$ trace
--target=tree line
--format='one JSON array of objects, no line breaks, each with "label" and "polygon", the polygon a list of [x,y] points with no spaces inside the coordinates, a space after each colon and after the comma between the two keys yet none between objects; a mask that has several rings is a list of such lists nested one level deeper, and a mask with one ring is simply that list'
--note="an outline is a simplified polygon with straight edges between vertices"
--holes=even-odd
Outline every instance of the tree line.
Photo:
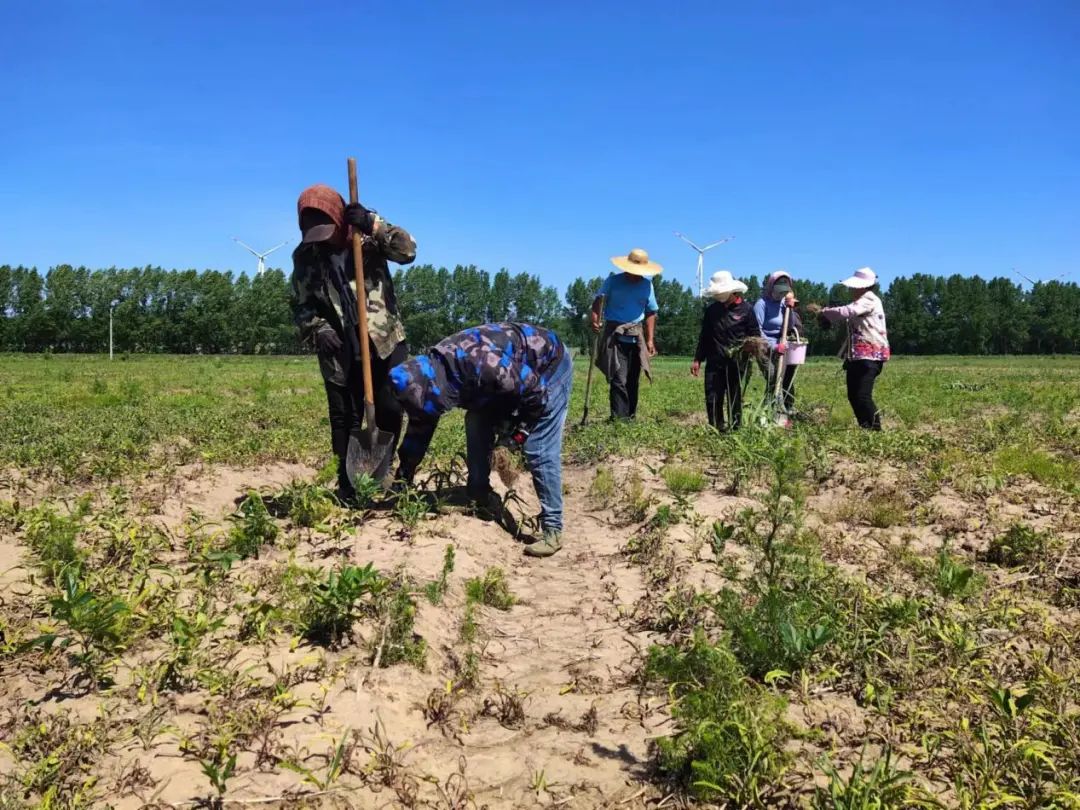
[{"label": "tree line", "polygon": [[[110,307],[113,311],[115,349],[122,352],[288,354],[308,351],[299,342],[292,322],[289,276],[274,268],[256,277],[219,271],[169,270],[155,267],[95,270],[61,264],[42,274],[34,268],[0,265],[0,352],[99,352],[107,349]],[[1074,353],[1080,351],[1080,286],[1071,282],[1038,283],[1026,290],[1009,279],[918,274],[898,278],[882,293],[894,352],[902,354],[971,354]],[[514,319],[551,327],[577,347],[589,345],[588,312],[603,277],[573,280],[563,295],[533,275],[500,270],[493,274],[471,265],[450,269],[418,264],[396,270],[394,277],[401,312],[412,347],[424,347],[463,327],[486,321]],[[691,289],[675,280],[657,277],[655,285],[659,308],[657,346],[664,354],[687,355],[695,349],[703,307]],[[795,279],[796,290],[801,302],[840,303],[849,300],[845,288]],[[842,329],[823,330],[809,317],[804,326],[814,354],[834,353],[843,339]],[[758,298],[761,280],[746,277],[749,300]]]}]

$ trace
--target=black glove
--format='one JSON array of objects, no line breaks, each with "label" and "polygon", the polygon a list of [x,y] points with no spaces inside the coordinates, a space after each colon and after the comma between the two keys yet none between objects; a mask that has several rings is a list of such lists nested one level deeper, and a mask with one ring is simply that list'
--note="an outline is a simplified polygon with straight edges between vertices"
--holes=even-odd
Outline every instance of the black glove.
[{"label": "black glove", "polygon": [[361,204],[357,203],[347,205],[345,209],[345,217],[347,222],[362,233],[369,236],[372,235],[375,223],[375,214],[371,211],[367,209]]},{"label": "black glove", "polygon": [[343,345],[342,341],[332,327],[326,326],[315,333],[314,340],[319,354],[325,356],[333,355],[339,352]]}]

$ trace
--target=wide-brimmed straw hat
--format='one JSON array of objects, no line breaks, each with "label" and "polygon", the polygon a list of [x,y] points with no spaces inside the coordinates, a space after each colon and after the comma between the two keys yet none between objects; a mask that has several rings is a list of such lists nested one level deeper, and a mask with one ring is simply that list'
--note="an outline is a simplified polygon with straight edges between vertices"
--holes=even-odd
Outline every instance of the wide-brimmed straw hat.
[{"label": "wide-brimmed straw hat", "polygon": [[611,257],[611,262],[622,271],[636,275],[648,277],[661,273],[663,269],[661,265],[650,261],[647,253],[644,249],[634,248],[628,255]]},{"label": "wide-brimmed straw hat", "polygon": [[701,294],[705,297],[713,297],[725,293],[737,293],[741,294],[747,292],[747,285],[739,280],[733,278],[732,274],[726,270],[721,270],[714,273],[710,278],[709,284]]},{"label": "wide-brimmed straw hat", "polygon": [[864,267],[859,269],[851,276],[841,281],[840,284],[848,288],[861,289],[865,289],[873,286],[877,283],[877,279],[876,275],[872,269],[868,267]]}]

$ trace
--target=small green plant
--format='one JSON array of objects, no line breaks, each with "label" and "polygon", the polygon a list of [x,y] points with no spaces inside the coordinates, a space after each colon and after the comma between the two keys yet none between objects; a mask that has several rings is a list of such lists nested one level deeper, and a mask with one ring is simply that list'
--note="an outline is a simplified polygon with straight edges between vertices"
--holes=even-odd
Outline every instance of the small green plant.
[{"label": "small green plant", "polygon": [[350,731],[347,727],[341,738],[334,747],[332,753],[327,759],[325,771],[321,773],[309,768],[298,762],[283,761],[279,763],[281,767],[299,774],[303,777],[303,781],[312,785],[316,790],[324,791],[331,787],[338,780],[349,764],[349,760],[356,746]]},{"label": "small green plant", "polygon": [[53,619],[63,622],[72,633],[66,636],[58,632],[46,633],[25,643],[24,647],[41,647],[48,650],[54,646],[70,651],[73,660],[90,680],[108,685],[106,666],[113,656],[122,650],[128,640],[126,631],[132,608],[120,598],[100,595],[85,588],[81,580],[81,571],[76,568],[66,568],[63,573],[63,586],[59,594],[49,600],[50,612]]},{"label": "small green plant", "polygon": [[373,661],[374,666],[386,667],[404,661],[422,670],[425,664],[427,648],[426,641],[415,633],[416,604],[411,595],[408,581],[400,579],[391,586],[383,591],[378,600],[377,614],[382,630],[372,643],[374,656]]},{"label": "small green plant", "polygon": [[936,566],[934,570],[934,585],[939,594],[947,598],[966,599],[978,591],[982,585],[982,580],[973,568],[962,563],[949,553],[947,542],[939,549],[936,559]]},{"label": "small green plant", "polygon": [[295,480],[285,487],[272,498],[276,511],[284,512],[295,525],[306,528],[311,528],[320,524],[333,513],[336,505],[335,499],[331,492],[321,485]]},{"label": "small green plant", "polygon": [[707,479],[701,471],[683,465],[667,465],[663,470],[661,474],[670,492],[677,498],[686,497],[701,491],[705,487]]},{"label": "small green plant", "polygon": [[482,577],[469,579],[466,583],[466,596],[468,601],[485,605],[501,610],[507,610],[516,603],[516,598],[510,590],[506,580],[505,572],[501,568],[493,567],[486,570]]},{"label": "small green plant", "polygon": [[347,565],[337,570],[330,571],[323,580],[315,583],[300,611],[299,625],[302,636],[313,643],[335,645],[350,634],[354,623],[361,613],[356,604],[363,596],[377,596],[385,592],[388,584],[370,564],[363,567]]},{"label": "small green plant", "polygon": [[39,566],[48,584],[60,583],[62,571],[81,562],[85,556],[76,545],[83,528],[83,520],[89,509],[89,502],[83,500],[70,515],[62,515],[45,505],[18,514],[18,518],[24,528],[27,543],[37,556]]},{"label": "small green plant", "polygon": [[381,483],[373,477],[365,473],[357,476],[353,483],[355,494],[355,506],[362,508],[366,508],[376,501],[383,492],[383,487]]},{"label": "small green plant", "polygon": [[1060,548],[1061,544],[1052,534],[1038,531],[1025,524],[1017,523],[1012,526],[1003,534],[996,537],[992,540],[986,553],[986,561],[1008,568],[1024,567],[1034,567],[1040,563],[1045,562],[1048,556]]},{"label": "small green plant", "polygon": [[251,491],[241,502],[237,511],[229,518],[233,525],[228,536],[228,550],[245,559],[253,556],[257,557],[262,546],[273,543],[279,534],[279,528],[274,522],[262,498],[258,493]]},{"label": "small green plant", "polygon": [[912,807],[931,807],[936,805],[911,785],[912,773],[896,769],[891,749],[886,747],[881,757],[868,766],[865,761],[866,750],[865,746],[846,779],[829,760],[822,763],[822,769],[829,778],[828,786],[815,791],[812,805],[815,810],[899,810]]},{"label": "small green plant", "polygon": [[219,748],[212,758],[200,761],[201,769],[217,792],[219,801],[226,794],[228,780],[234,775],[236,763],[236,753],[230,753],[224,748]]},{"label": "small green plant", "polygon": [[410,486],[404,486],[394,499],[393,513],[409,532],[414,530],[420,522],[430,511],[429,501],[423,492]]},{"label": "small green plant", "polygon": [[451,544],[445,548],[443,566],[438,578],[424,586],[424,593],[433,606],[440,604],[448,586],[448,575],[453,572],[455,563],[455,547]]},{"label": "small green plant", "polygon": [[728,524],[721,520],[717,520],[712,523],[709,539],[712,551],[716,559],[720,560],[723,555],[726,544],[735,534],[735,526]]},{"label": "small green plant", "polygon": [[612,503],[615,492],[615,481],[613,473],[609,466],[597,466],[589,491],[589,496],[599,508],[606,508]]},{"label": "small green plant", "polygon": [[618,491],[619,502],[615,510],[623,522],[630,524],[641,522],[645,520],[653,500],[645,493],[643,481],[639,473],[635,470],[626,477]]}]

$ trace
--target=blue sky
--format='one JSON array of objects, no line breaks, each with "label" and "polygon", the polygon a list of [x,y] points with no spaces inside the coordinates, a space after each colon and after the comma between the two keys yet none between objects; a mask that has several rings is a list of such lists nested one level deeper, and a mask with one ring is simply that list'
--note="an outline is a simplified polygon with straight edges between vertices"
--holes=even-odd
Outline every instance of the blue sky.
[{"label": "blue sky", "polygon": [[[1080,281],[1080,6],[1073,0],[1030,2],[483,3],[57,2],[6,4],[0,47],[0,263],[189,267],[252,271],[255,261],[231,241],[233,234],[258,247],[296,239],[295,197],[310,182],[329,182],[346,192],[345,156],[359,158],[361,198],[415,233],[421,262],[535,272],[561,288],[575,277],[607,273],[609,256],[641,245],[666,267],[668,275],[691,284],[696,257],[671,232],[677,229],[702,242],[733,234],[736,240],[710,253],[706,270],[724,267],[747,277],[785,266],[797,277],[828,281],[869,263],[886,279],[915,272],[1005,274],[1014,266],[1039,279],[1066,273]],[[285,248],[270,262],[289,267]]]}]

